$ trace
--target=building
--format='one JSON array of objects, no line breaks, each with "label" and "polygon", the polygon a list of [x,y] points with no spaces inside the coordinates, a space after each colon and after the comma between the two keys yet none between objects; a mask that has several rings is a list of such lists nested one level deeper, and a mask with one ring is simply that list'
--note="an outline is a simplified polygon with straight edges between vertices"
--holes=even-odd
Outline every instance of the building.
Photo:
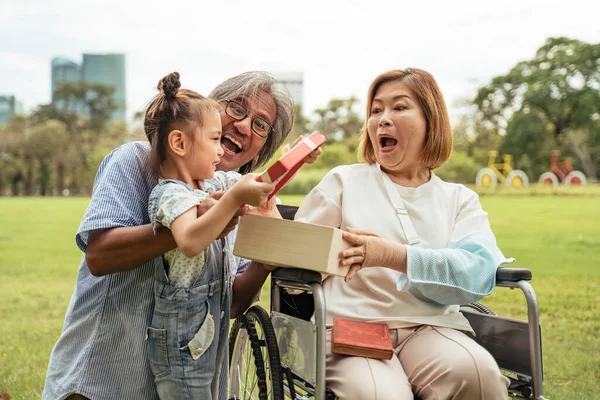
[{"label": "building", "polygon": [[81,82],[81,71],[80,67],[76,62],[63,58],[58,57],[52,59],[51,64],[51,97],[54,102],[54,94],[57,88],[57,84],[60,82]]},{"label": "building", "polygon": [[0,124],[4,125],[8,124],[16,112],[17,103],[15,97],[11,95],[9,96],[0,96]]},{"label": "building", "polygon": [[117,109],[113,114],[113,119],[118,120],[125,120],[126,110],[126,87],[125,64],[125,54],[84,54],[82,68],[82,81],[89,83],[98,83],[113,86],[115,90],[113,96]]},{"label": "building", "polygon": [[[58,108],[62,108],[65,106],[62,101],[55,100],[55,93],[59,83],[62,82],[81,82],[81,70],[80,65],[73,61],[59,57],[51,59],[51,95],[52,101]],[[83,112],[83,108],[79,105],[72,105],[73,111]]]},{"label": "building", "polygon": [[303,72],[279,72],[277,73],[273,73],[274,78],[278,81],[286,86],[290,92],[294,100],[295,104],[303,106]]},{"label": "building", "polygon": [[[73,61],[63,58],[53,58],[51,64],[51,86],[53,102],[55,102],[54,95],[58,82],[74,82],[97,83],[108,85],[114,87],[113,99],[117,107],[112,116],[113,120],[125,120],[126,112],[126,88],[125,65],[125,54],[83,54],[83,61],[81,65]],[[77,106],[76,111],[85,112],[82,106]]]}]

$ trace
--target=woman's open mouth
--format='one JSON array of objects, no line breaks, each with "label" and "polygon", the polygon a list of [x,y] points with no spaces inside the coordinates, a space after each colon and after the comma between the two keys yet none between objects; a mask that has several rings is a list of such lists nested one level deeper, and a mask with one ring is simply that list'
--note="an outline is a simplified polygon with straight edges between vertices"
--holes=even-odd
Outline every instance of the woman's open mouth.
[{"label": "woman's open mouth", "polygon": [[398,140],[389,136],[379,136],[378,138],[379,142],[379,146],[382,152],[388,152],[393,150],[397,144]]}]

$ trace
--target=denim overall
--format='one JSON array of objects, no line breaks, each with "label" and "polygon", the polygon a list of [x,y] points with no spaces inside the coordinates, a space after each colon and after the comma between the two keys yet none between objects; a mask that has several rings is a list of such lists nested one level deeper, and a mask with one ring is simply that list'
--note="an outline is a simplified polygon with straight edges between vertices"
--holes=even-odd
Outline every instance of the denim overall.
[{"label": "denim overall", "polygon": [[201,274],[191,288],[177,288],[170,285],[163,266],[158,266],[155,270],[155,281],[154,285],[155,305],[151,326],[147,329],[147,346],[150,363],[159,395],[161,399],[200,399],[207,400],[226,399],[228,393],[218,393],[219,379],[227,379],[227,376],[220,376],[221,368],[227,361],[231,282],[230,263],[234,262],[228,237],[213,242],[210,246]]}]

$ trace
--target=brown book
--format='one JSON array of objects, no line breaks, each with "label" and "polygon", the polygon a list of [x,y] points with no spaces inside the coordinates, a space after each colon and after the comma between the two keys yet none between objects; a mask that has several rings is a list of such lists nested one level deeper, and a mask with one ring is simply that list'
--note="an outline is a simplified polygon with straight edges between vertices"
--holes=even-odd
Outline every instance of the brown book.
[{"label": "brown book", "polygon": [[357,321],[339,318],[334,318],[332,332],[332,352],[338,354],[389,360],[393,357],[393,349],[387,324]]},{"label": "brown book", "polygon": [[234,255],[270,265],[306,269],[330,275],[345,276],[349,269],[349,266],[339,267],[339,252],[351,246],[342,237],[342,230],[332,227],[254,215],[245,215],[240,220],[234,248]]}]

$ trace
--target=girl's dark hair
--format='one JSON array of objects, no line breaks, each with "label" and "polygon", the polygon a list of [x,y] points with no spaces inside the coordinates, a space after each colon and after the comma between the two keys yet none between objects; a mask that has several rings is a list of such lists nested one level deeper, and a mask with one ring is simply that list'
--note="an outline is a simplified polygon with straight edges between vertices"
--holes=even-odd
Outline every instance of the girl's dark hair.
[{"label": "girl's dark hair", "polygon": [[181,89],[180,74],[177,72],[173,72],[159,80],[157,87],[160,93],[152,99],[146,111],[144,122],[144,130],[151,145],[150,158],[150,164],[153,172],[156,176],[160,176],[161,166],[166,159],[167,153],[167,141],[169,133],[177,128],[192,138],[196,129],[203,126],[203,116],[205,112],[214,111],[220,111],[221,107],[216,101],[206,98],[194,91],[186,89]]}]

